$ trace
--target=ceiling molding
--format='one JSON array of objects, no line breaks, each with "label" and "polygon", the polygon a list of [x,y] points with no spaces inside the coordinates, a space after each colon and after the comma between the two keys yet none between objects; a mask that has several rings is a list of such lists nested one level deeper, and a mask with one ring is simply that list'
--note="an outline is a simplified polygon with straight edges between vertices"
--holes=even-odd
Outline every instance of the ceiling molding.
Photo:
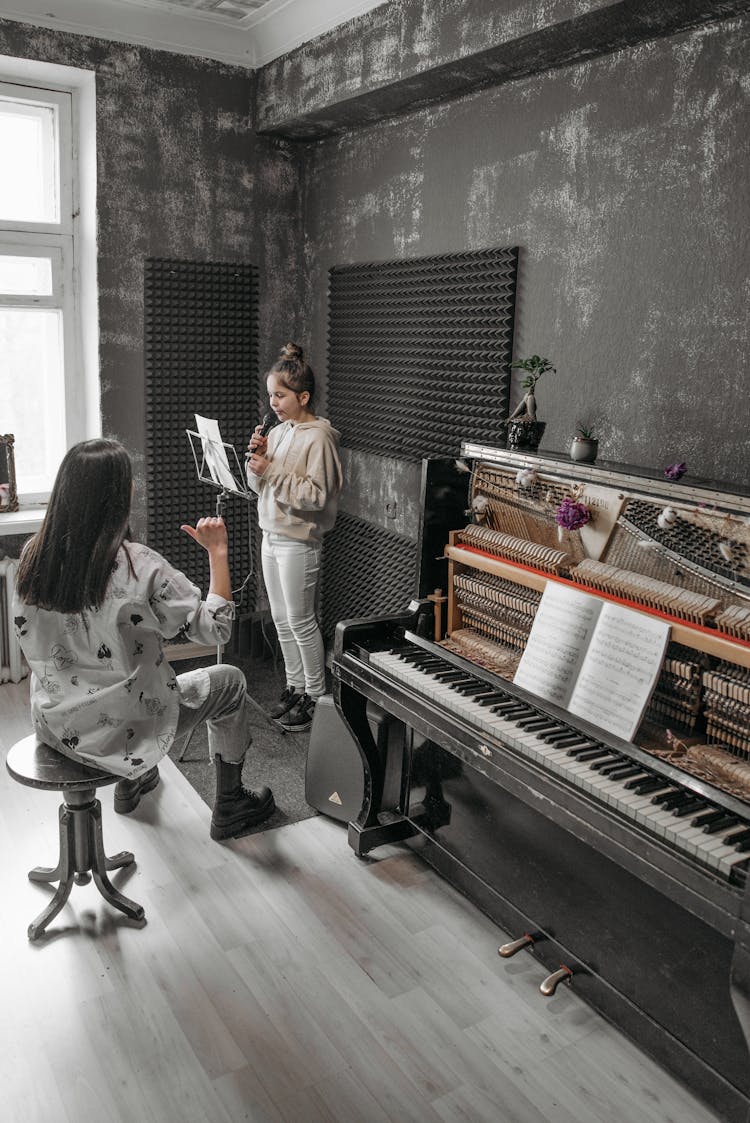
[{"label": "ceiling molding", "polygon": [[338,26],[382,4],[385,0],[269,0],[261,7],[240,18],[160,0],[15,0],[8,4],[0,0],[0,18],[65,32],[215,60],[249,69],[261,66]]}]

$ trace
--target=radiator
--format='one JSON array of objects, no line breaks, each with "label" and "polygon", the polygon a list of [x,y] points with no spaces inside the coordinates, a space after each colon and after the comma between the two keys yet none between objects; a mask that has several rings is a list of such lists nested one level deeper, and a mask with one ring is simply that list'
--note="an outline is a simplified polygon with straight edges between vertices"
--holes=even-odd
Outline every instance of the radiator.
[{"label": "radiator", "polygon": [[0,683],[17,682],[28,675],[28,668],[23,658],[14,627],[12,607],[12,600],[18,562],[17,559],[5,558],[0,560]]}]

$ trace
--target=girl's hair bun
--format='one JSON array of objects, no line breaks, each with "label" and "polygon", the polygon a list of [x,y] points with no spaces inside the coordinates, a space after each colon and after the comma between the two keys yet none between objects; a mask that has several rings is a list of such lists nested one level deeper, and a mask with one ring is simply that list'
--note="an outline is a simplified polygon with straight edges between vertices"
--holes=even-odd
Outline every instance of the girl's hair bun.
[{"label": "girl's hair bun", "polygon": [[302,361],[304,352],[300,346],[293,342],[289,342],[281,349],[280,358],[285,361]]}]

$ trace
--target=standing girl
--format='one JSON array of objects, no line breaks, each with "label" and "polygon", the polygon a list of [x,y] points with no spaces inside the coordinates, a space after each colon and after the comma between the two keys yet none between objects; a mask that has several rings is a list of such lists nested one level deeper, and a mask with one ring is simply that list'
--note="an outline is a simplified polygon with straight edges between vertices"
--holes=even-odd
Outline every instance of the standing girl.
[{"label": "standing girl", "polygon": [[343,478],[338,452],[339,433],[325,420],[314,413],[315,379],[300,347],[288,342],[266,377],[270,406],[280,423],[265,437],[260,436],[260,425],[251,440],[247,471],[248,483],[258,495],[258,519],[263,532],[262,565],[267,594],[285,665],[286,687],[271,714],[289,731],[300,731],[310,727],[316,700],[325,693],[325,651],[316,613],[316,595],[324,534],[334,525]]},{"label": "standing girl", "polygon": [[31,714],[38,738],[68,756],[121,777],[115,788],[115,811],[128,814],[159,781],[157,765],[177,737],[188,734],[200,721],[207,720],[209,749],[216,766],[216,795],[211,823],[212,839],[232,838],[268,817],[276,807],[269,788],[249,792],[241,783],[242,763],[251,741],[245,678],[239,669],[222,663],[176,676],[163,655],[162,641],[180,634],[209,646],[228,641],[234,616],[228,560],[226,527],[220,518],[205,518],[181,528],[209,553],[210,585],[205,601],[199,589],[155,551],[129,540],[129,515],[133,488],[131,459],[124,447],[114,440],[95,439],[74,446],[61,462],[42,527],[24,548],[20,562],[14,608],[16,632],[31,670]]}]

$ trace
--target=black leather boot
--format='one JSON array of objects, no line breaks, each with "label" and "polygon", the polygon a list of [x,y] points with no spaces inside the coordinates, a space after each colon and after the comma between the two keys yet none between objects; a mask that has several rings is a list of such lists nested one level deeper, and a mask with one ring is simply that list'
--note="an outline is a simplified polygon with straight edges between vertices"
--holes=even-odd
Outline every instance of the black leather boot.
[{"label": "black leather boot", "polygon": [[120,814],[126,814],[132,812],[138,806],[141,796],[156,787],[159,782],[158,766],[154,765],[150,770],[133,779],[122,779],[115,785],[114,800],[114,811]]},{"label": "black leather boot", "polygon": [[276,808],[272,792],[268,787],[264,786],[257,792],[244,788],[241,779],[243,762],[225,762],[220,755],[215,755],[216,775],[216,795],[210,829],[211,839],[220,840],[239,836],[251,827],[267,819]]}]

